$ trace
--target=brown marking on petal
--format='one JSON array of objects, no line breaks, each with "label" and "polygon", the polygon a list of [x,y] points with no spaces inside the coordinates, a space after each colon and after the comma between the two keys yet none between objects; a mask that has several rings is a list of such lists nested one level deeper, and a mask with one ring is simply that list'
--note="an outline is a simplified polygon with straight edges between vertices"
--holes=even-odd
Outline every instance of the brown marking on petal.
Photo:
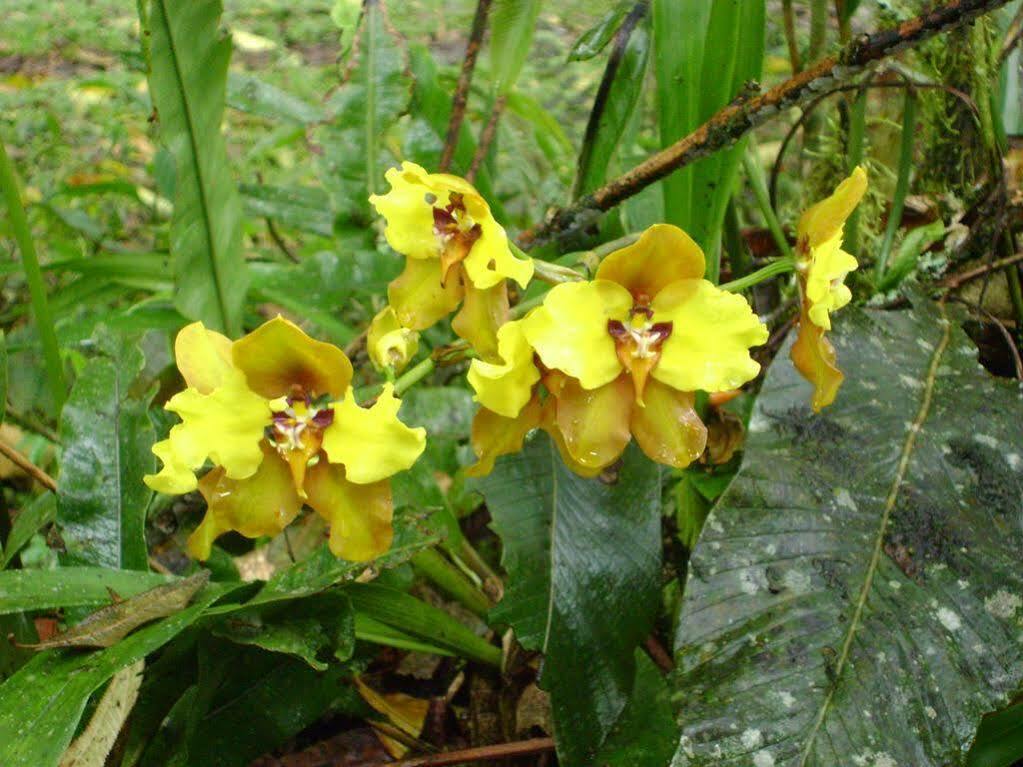
[{"label": "brown marking on petal", "polygon": [[[637,405],[644,406],[643,397],[649,376],[658,363],[663,345],[671,334],[673,327],[673,322],[648,323],[654,313],[647,306],[637,306],[632,309],[628,324],[613,319],[608,321],[607,330],[615,342],[616,353],[620,362],[633,381]],[[635,322],[637,316],[646,317],[645,321]]]},{"label": "brown marking on petal", "polygon": [[449,196],[449,203],[445,208],[433,207],[434,231],[441,243],[441,285],[446,286],[451,267],[462,262],[482,235],[481,225],[474,222],[467,212],[461,194],[453,192]]}]

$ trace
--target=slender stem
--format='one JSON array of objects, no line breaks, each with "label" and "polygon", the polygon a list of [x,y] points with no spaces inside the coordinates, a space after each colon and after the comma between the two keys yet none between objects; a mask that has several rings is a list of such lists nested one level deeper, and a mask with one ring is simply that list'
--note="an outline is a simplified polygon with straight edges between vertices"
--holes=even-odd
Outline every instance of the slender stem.
[{"label": "slender stem", "polygon": [[776,276],[794,271],[796,267],[795,257],[784,257],[775,260],[763,267],[741,278],[719,285],[721,289],[731,292],[740,292]]},{"label": "slender stem", "polygon": [[840,42],[844,45],[848,43],[851,37],[850,15],[846,12],[847,0],[835,0],[835,9],[838,22]]},{"label": "slender stem", "polygon": [[[862,163],[864,151],[867,93],[867,88],[859,90],[853,101],[850,116],[847,151],[848,162],[847,169],[850,173]],[[858,206],[850,215],[846,223],[844,239],[846,249],[854,255],[858,253],[860,211]]]},{"label": "slender stem", "polygon": [[479,0],[477,5],[463,62],[453,99],[445,144],[439,164],[439,171],[444,172],[449,169],[459,140],[462,123],[464,119],[469,91],[476,62],[486,28],[488,14],[493,0]]},{"label": "slender stem", "polygon": [[771,205],[763,170],[756,155],[756,147],[752,140],[743,156],[743,164],[747,177],[760,209],[774,240],[783,256],[791,258],[793,254],[790,246],[779,221]]},{"label": "slender stem", "polygon": [[394,388],[395,396],[399,396],[434,371],[436,364],[432,358],[426,358],[418,363],[395,381]]},{"label": "slender stem", "polygon": [[481,133],[480,138],[469,169],[465,177],[470,183],[474,181],[480,167],[488,154],[496,134],[498,123],[507,103],[507,94],[500,94],[495,100],[488,119]]},{"label": "slender stem", "polygon": [[451,597],[478,616],[484,617],[493,605],[485,595],[435,549],[426,549],[415,555],[411,561],[414,569],[433,583]]},{"label": "slender stem", "polygon": [[875,279],[879,283],[884,275],[896,233],[900,225],[905,199],[907,195],[912,168],[914,143],[916,128],[916,105],[917,97],[914,89],[910,88],[906,91],[897,182],[884,236],[875,265]]},{"label": "slender stem", "polygon": [[545,737],[510,743],[477,747],[401,760],[393,763],[390,767],[450,767],[474,762],[499,760],[555,750],[554,738]]},{"label": "slender stem", "polygon": [[782,4],[784,27],[792,72],[795,75],[802,71],[803,67],[796,34],[795,19],[792,0],[782,0]]},{"label": "slender stem", "polygon": [[0,441],[0,453],[42,485],[49,490],[56,491],[57,487],[56,481],[47,473],[36,465],[26,456],[12,446],[1,440]]},{"label": "slender stem", "polygon": [[5,198],[15,240],[18,246],[30,294],[32,307],[43,352],[49,386],[55,409],[59,412],[66,398],[66,390],[62,364],[51,312],[41,271],[15,174],[2,139],[0,141],[0,187]]},{"label": "slender stem", "polygon": [[1019,263],[1023,263],[1023,253],[1017,253],[1015,255],[997,260],[970,270],[946,278],[943,284],[948,289],[954,289],[966,282],[971,281],[988,273],[1000,269]]}]

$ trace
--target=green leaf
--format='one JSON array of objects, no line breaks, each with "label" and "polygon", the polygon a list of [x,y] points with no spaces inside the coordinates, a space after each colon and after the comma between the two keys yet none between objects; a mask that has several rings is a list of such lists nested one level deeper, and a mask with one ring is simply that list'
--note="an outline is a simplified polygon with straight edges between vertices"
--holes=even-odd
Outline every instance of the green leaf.
[{"label": "green leaf", "polygon": [[155,470],[155,462],[151,450],[156,436],[147,412],[151,393],[133,391],[146,361],[136,342],[100,328],[95,336],[96,355],[87,362],[78,377],[61,415],[61,433],[64,449],[57,493],[57,518],[66,548],[66,560],[73,564],[94,564],[114,568],[149,570],[145,537],[145,515],[151,492],[142,482],[142,476]]},{"label": "green leaf", "polygon": [[407,56],[403,40],[390,29],[382,0],[364,0],[362,18],[345,69],[345,81],[328,102],[327,108],[331,115],[331,123],[316,132],[316,140],[322,149],[323,181],[339,214],[359,223],[370,220],[368,196],[382,190],[384,172],[389,164],[382,151],[382,139],[408,107],[413,82],[406,76]]},{"label": "green leaf", "polygon": [[966,757],[966,767],[1011,767],[1023,758],[1023,700],[1000,711],[985,715],[977,731],[976,738]]},{"label": "green leaf", "polygon": [[226,99],[228,106],[265,118],[303,124],[310,124],[323,119],[322,109],[309,104],[297,97],[251,74],[238,72],[229,72],[227,82]]},{"label": "green leaf", "polygon": [[532,46],[532,41],[541,4],[540,0],[496,0],[491,11],[490,27],[491,31],[490,50],[491,77],[496,95],[507,94],[513,90]]},{"label": "green leaf", "polygon": [[[333,216],[329,209],[330,203],[327,194],[321,189],[314,187],[285,187],[262,185],[241,184],[240,187],[246,212],[249,216],[270,218],[284,226],[308,233],[329,237],[333,235]],[[258,283],[258,276],[254,276],[254,283]]]},{"label": "green leaf", "polygon": [[84,607],[109,604],[111,590],[124,597],[134,595],[153,587],[168,583],[172,579],[161,574],[94,567],[65,567],[55,570],[8,570],[0,572],[0,614],[13,613],[29,610],[42,610],[66,607]]},{"label": "green leaf", "polygon": [[[724,0],[713,3],[703,48],[701,100],[698,122],[702,123],[741,93],[745,83],[758,80],[761,74],[765,40],[765,0]],[[728,201],[732,196],[746,142],[741,140],[737,145],[699,161],[692,166],[692,206],[688,231],[708,254],[708,278],[717,283],[719,251],[724,216]]]},{"label": "green leaf", "polygon": [[[7,767],[50,767],[56,765],[71,740],[90,696],[120,670],[140,660],[172,639],[197,619],[208,605],[232,588],[217,585],[209,587],[191,607],[158,623],[138,631],[112,647],[103,651],[71,653],[52,651],[41,653],[0,686],[0,763]],[[134,572],[133,577],[141,579],[141,575]]]},{"label": "green leaf", "polygon": [[650,47],[650,34],[644,21],[647,5],[637,2],[616,33],[602,80],[593,104],[578,160],[577,173],[573,196],[578,197],[595,189],[605,181],[609,165],[617,150],[626,127],[632,118],[643,88]]},{"label": "green leaf", "polygon": [[17,513],[0,557],[0,570],[6,568],[14,557],[40,529],[54,521],[56,517],[56,497],[51,493],[47,492],[37,497],[23,509]]},{"label": "green leaf", "polygon": [[[325,544],[309,557],[273,575],[257,594],[247,603],[247,607],[296,598],[317,593],[331,586],[352,581],[366,570],[367,564],[342,560],[333,555]],[[424,531],[415,523],[396,521],[394,542],[388,552],[374,561],[372,566],[379,570],[395,567],[408,561],[416,552],[438,543],[439,537],[432,532]]]},{"label": "green leaf", "polygon": [[[214,696],[209,711],[196,722],[193,735],[188,742],[188,763],[208,767],[245,767],[261,756],[278,747],[330,712],[351,717],[367,714],[366,708],[349,680],[354,671],[349,665],[334,663],[323,673],[315,671],[306,664],[280,655],[251,651],[233,660],[228,672],[230,676]],[[164,765],[166,754],[157,753],[153,764]],[[214,656],[214,662],[219,662],[219,656]]]},{"label": "green leaf", "polygon": [[187,318],[201,320],[210,327],[238,336],[248,280],[242,250],[241,200],[231,176],[225,144],[221,131],[231,43],[218,29],[222,8],[220,0],[193,0],[185,4],[163,0],[151,0],[148,27],[150,43],[149,86],[159,120],[161,140],[175,160],[176,176],[170,248],[175,264],[176,306]]},{"label": "green leaf", "polygon": [[945,232],[944,222],[939,219],[929,224],[913,229],[906,234],[897,249],[891,263],[877,287],[878,292],[890,290],[898,286],[915,268],[920,257],[932,244],[943,236]]},{"label": "green leaf", "polygon": [[658,668],[643,651],[637,650],[635,654],[636,662],[636,674],[634,688],[630,699],[621,716],[610,733],[594,763],[608,767],[663,767],[671,760],[677,740],[677,730],[667,682]]},{"label": "green leaf", "polygon": [[[702,62],[707,25],[712,5],[704,0],[652,0],[652,23],[655,52],[654,65],[657,86],[658,122],[661,147],[667,146],[693,130],[699,123]],[[693,176],[691,169],[685,168],[666,177],[662,182],[666,222],[688,229],[690,223]]]},{"label": "green leaf", "polygon": [[345,589],[358,613],[364,614],[377,621],[446,649],[457,655],[489,665],[499,666],[501,661],[501,650],[477,635],[443,611],[399,590],[373,583],[353,583]]},{"label": "green leaf", "polygon": [[237,612],[227,617],[214,630],[215,635],[240,644],[253,645],[268,651],[292,655],[306,662],[314,669],[322,671],[328,667],[327,658],[332,657],[343,661],[350,658],[354,649],[355,635],[354,616],[349,599],[342,593],[329,592],[309,598],[290,601],[278,608],[254,608]]},{"label": "green leaf", "polygon": [[624,0],[609,11],[595,24],[580,35],[567,56],[569,61],[584,61],[592,58],[601,52],[614,35],[628,12],[631,4],[628,0]]},{"label": "green leaf", "polygon": [[635,668],[634,651],[651,631],[660,600],[660,470],[633,446],[627,450],[616,481],[608,485],[598,479],[582,479],[566,468],[546,435],[537,435],[520,454],[500,459],[492,475],[478,482],[504,550],[502,562],[508,574],[504,598],[491,613],[492,622],[510,623],[523,647],[543,651],[545,660],[541,683],[550,693],[560,762],[567,767],[594,764],[593,758],[624,709],[634,686]]},{"label": "green leaf", "polygon": [[750,422],[744,466],[709,518],[692,560],[676,641],[677,697],[685,724],[676,765],[744,763],[820,765],[890,764],[932,767],[961,763],[980,714],[1004,704],[1023,676],[1023,571],[1019,566],[1023,540],[1023,460],[1020,456],[1021,394],[1017,383],[993,378],[977,365],[976,351],[959,328],[922,298],[910,312],[842,312],[832,336],[846,380],[835,404],[818,416],[809,412],[810,387],[793,371],[784,348],[768,374]]}]

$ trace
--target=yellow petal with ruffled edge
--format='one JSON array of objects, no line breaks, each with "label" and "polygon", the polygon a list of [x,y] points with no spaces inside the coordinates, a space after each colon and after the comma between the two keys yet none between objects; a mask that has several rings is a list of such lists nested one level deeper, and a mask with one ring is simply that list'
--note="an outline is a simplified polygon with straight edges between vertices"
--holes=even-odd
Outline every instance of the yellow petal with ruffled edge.
[{"label": "yellow petal with ruffled edge", "polygon": [[383,369],[391,368],[397,374],[405,368],[418,351],[419,336],[417,332],[402,326],[393,307],[387,306],[373,318],[367,333],[367,349],[369,357],[378,368]]},{"label": "yellow petal with ruffled edge", "polygon": [[560,370],[577,379],[584,389],[594,389],[607,384],[616,378],[622,369],[616,353],[614,340],[607,330],[609,319],[625,320],[633,304],[633,298],[625,288],[613,282],[600,280],[591,282],[563,283],[551,289],[540,306],[522,321],[526,338],[548,368]]},{"label": "yellow petal with ruffled edge", "polygon": [[176,364],[189,388],[193,388],[203,394],[207,394],[222,384],[226,376],[233,366],[231,350],[232,342],[224,335],[207,329],[202,322],[196,322],[183,327],[176,336],[174,348]]},{"label": "yellow petal with ruffled edge", "polygon": [[677,468],[684,468],[703,454],[707,439],[707,429],[694,410],[694,394],[677,391],[655,380],[648,383],[644,398],[645,406],[633,408],[631,420],[631,432],[642,450],[652,461]]},{"label": "yellow petal with ruffled edge", "polygon": [[229,531],[236,531],[249,538],[278,535],[297,515],[303,503],[292,486],[291,474],[287,464],[265,443],[262,447],[264,459],[255,473],[247,479],[235,480],[228,478],[221,467],[214,468],[199,481],[198,486],[207,503],[208,510],[202,522],[188,539],[187,548],[190,555],[197,560],[208,560],[214,539]]},{"label": "yellow petal with ruffled edge", "polygon": [[278,316],[232,344],[232,356],[235,367],[242,371],[250,389],[268,399],[291,395],[293,387],[301,387],[305,394],[313,396],[328,394],[338,398],[346,391],[353,375],[352,365],[343,351],[333,345],[312,339],[294,323]]},{"label": "yellow petal with ruffled edge", "polygon": [[424,330],[450,314],[458,305],[464,293],[460,280],[455,279],[455,272],[443,285],[441,279],[441,265],[439,260],[420,260],[409,258],[406,262],[404,271],[388,285],[388,301],[395,311],[401,325],[414,330]]},{"label": "yellow petal with ruffled edge", "polygon": [[343,401],[334,403],[334,422],[324,430],[322,446],[331,463],[345,465],[347,481],[359,484],[366,484],[379,481],[411,467],[425,449],[426,433],[424,428],[409,428],[396,417],[401,403],[394,395],[392,384],[385,384],[381,393],[371,408],[363,408],[356,403],[353,391],[349,390]]},{"label": "yellow petal with ruffled edge", "polygon": [[179,494],[196,488],[194,476],[189,480],[187,474],[191,474],[209,458],[215,465],[223,467],[228,478],[245,479],[255,473],[263,458],[260,446],[265,427],[271,423],[271,413],[267,400],[249,390],[242,372],[232,369],[226,376],[222,385],[205,395],[194,389],[187,389],[177,394],[166,404],[165,409],[178,414],[183,421],[171,429],[168,439],[154,446],[154,453],[164,461],[164,468],[157,474],[144,477],[146,484],[154,490],[170,494]]},{"label": "yellow petal with ruffled edge", "polygon": [[436,194],[428,183],[428,173],[422,167],[410,162],[403,162],[400,169],[391,168],[384,174],[392,189],[384,195],[372,195],[368,200],[386,220],[385,237],[389,245],[397,252],[414,259],[438,258],[441,244],[434,231],[433,203],[427,202],[427,194]]},{"label": "yellow petal with ruffled edge", "polygon": [[[486,289],[498,284],[506,278],[513,279],[523,288],[527,286],[533,275],[534,267],[531,259],[519,259],[512,254],[505,231],[493,218],[487,208],[484,215],[480,210],[481,219],[474,217],[481,228],[481,236],[474,244],[464,262],[465,269],[471,281],[477,288]],[[472,215],[472,207],[467,203],[467,208]]]},{"label": "yellow petal with ruffled edge", "polygon": [[711,392],[737,388],[757,375],[761,366],[750,357],[749,349],[767,342],[768,331],[742,296],[722,290],[705,280],[679,280],[658,293],[652,304],[654,312],[653,323],[672,321],[672,332],[662,346],[660,359],[651,374],[653,378],[679,391],[688,392],[699,390]]},{"label": "yellow petal with ruffled edge", "polygon": [[861,200],[867,188],[867,175],[862,167],[858,166],[849,177],[842,181],[829,197],[813,205],[801,215],[797,228],[797,242],[805,239],[808,248],[813,249],[841,234],[845,221]]},{"label": "yellow petal with ruffled edge", "polygon": [[850,302],[852,296],[850,290],[843,282],[847,274],[857,268],[858,264],[855,258],[840,248],[842,234],[840,229],[831,239],[812,249],[810,265],[806,274],[805,298],[809,305],[808,317],[811,322],[827,330],[831,329],[830,313],[841,308]]},{"label": "yellow petal with ruffled edge", "polygon": [[344,468],[322,461],[309,468],[305,484],[309,505],[329,523],[330,531],[328,545],[334,555],[350,561],[368,561],[386,552],[393,539],[392,517],[393,509],[390,479],[364,484],[356,484],[348,480]]},{"label": "yellow petal with ruffled edge", "polygon": [[657,224],[647,228],[635,243],[612,253],[600,263],[594,278],[615,282],[627,288],[639,304],[646,304],[666,286],[681,279],[701,279],[705,270],[705,258],[703,252],[691,237],[678,227],[666,224]]},{"label": "yellow petal with ruffled edge", "polygon": [[492,363],[477,359],[473,360],[467,375],[468,381],[476,393],[474,398],[487,409],[506,418],[515,418],[530,399],[534,386],[540,378],[540,373],[533,361],[533,351],[526,338],[522,328],[522,321],[508,322],[500,328],[497,334],[500,363]]}]

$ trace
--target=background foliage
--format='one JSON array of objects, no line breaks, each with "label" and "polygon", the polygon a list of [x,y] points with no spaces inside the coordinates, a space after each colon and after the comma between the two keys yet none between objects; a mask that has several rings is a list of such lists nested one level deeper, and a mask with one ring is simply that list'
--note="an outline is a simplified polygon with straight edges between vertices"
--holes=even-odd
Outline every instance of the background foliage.
[{"label": "background foliage", "polygon": [[[563,227],[549,212],[599,191],[731,105],[740,107],[867,33],[894,28],[937,5],[916,0],[647,0],[596,3],[493,0],[462,123],[450,132],[453,98],[477,5],[467,2],[357,0],[66,2],[16,0],[0,34],[0,185],[5,193],[0,222],[0,404],[4,508],[0,530],[0,765],[272,765],[318,753],[381,765],[396,755],[488,746],[534,763],[574,765],[1011,765],[1023,756],[1023,427],[1019,256],[1020,2],[958,3],[991,10],[862,71],[838,66],[794,107],[774,108],[754,133],[742,118],[724,128],[728,146],[634,189],[605,213],[589,207]],[[280,312],[354,357],[363,395],[379,383],[361,339],[402,262],[385,244],[367,198],[403,158],[437,170],[450,135],[451,172],[472,175],[500,222],[538,258],[588,270],[619,239],[662,220],[685,227],[708,253],[709,279],[739,282],[773,334],[759,354],[767,374],[725,407],[700,402],[712,432],[708,454],[686,471],[660,469],[634,450],[597,480],[572,475],[542,433],[482,481],[466,478],[473,402],[445,323],[424,332],[418,378],[407,380],[402,416],[431,434],[425,457],[394,483],[397,529],[393,549],[368,567],[334,559],[312,514],[272,541],[222,537],[204,568],[184,557],[182,543],[203,513],[201,497],[155,497],[139,480],[154,468],[150,447],[173,423],[160,407],[181,385],[170,351],[175,332],[196,318],[235,336]],[[798,213],[862,162],[872,190],[845,235],[862,268],[851,278],[859,307],[837,315],[835,342],[848,379],[835,406],[817,416],[786,358],[796,294],[788,276],[750,277],[789,253]],[[529,241],[546,220],[550,237]]]}]

